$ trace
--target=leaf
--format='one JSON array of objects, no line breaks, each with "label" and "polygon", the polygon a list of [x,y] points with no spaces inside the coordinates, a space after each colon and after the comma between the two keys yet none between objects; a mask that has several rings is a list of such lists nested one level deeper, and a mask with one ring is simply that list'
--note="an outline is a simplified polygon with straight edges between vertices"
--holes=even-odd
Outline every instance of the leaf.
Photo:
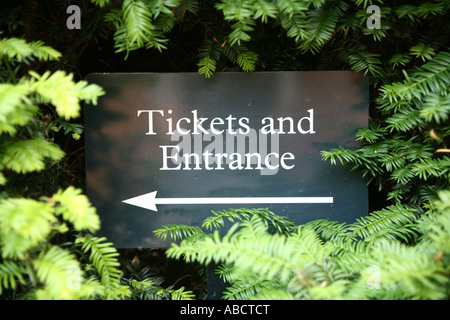
[{"label": "leaf", "polygon": [[290,0],[276,0],[276,4],[280,13],[286,14],[289,18],[292,18],[295,13],[299,13],[300,12],[305,11],[309,8],[308,7],[305,2],[306,1]]},{"label": "leaf", "polygon": [[340,11],[336,8],[328,8],[322,7],[317,9],[309,11],[309,15],[308,24],[309,24],[308,33],[312,35],[308,39],[308,40],[301,43],[299,48],[304,52],[308,51],[313,52],[318,52],[323,45],[329,40],[330,40],[334,32]]},{"label": "leaf", "polygon": [[423,43],[419,43],[418,45],[414,46],[410,49],[411,54],[417,57],[418,58],[419,57],[424,61],[432,59],[432,58],[435,54],[435,52],[433,48],[429,45],[427,45]]},{"label": "leaf", "polygon": [[307,41],[311,38],[311,34],[307,30],[309,26],[306,16],[306,14],[300,11],[293,14],[294,15],[281,14],[280,19],[280,23],[282,27],[286,30],[286,35],[289,37],[294,39],[296,43],[303,41]]},{"label": "leaf", "polygon": [[45,167],[45,157],[55,161],[61,160],[65,153],[56,145],[51,142],[38,138],[30,140],[26,140],[14,142],[8,142],[4,144],[2,150],[0,150],[0,166],[14,171],[20,173],[26,173],[34,171],[42,171]]},{"label": "leaf", "polygon": [[91,236],[80,238],[78,238],[76,242],[82,244],[82,251],[89,254],[89,259],[96,269],[100,276],[101,282],[104,288],[102,295],[104,299],[113,299],[127,296],[130,292],[128,288],[120,285],[121,272],[119,268],[120,264],[117,258],[119,254],[110,242],[106,242],[106,237],[99,238]]},{"label": "leaf", "polygon": [[38,109],[38,107],[34,105],[26,103],[22,103],[15,106],[15,110],[5,115],[4,122],[0,121],[0,134],[4,132],[9,134],[10,136],[14,136],[17,132],[19,127],[27,125],[34,117]]},{"label": "leaf", "polygon": [[199,73],[204,75],[206,78],[210,78],[214,73],[216,69],[216,61],[212,59],[208,56],[208,57],[203,58],[199,61],[198,66],[199,67],[198,71]]},{"label": "leaf", "polygon": [[34,56],[36,56],[40,61],[44,61],[57,60],[62,56],[62,54],[53,48],[49,46],[46,46],[43,41],[35,41],[28,43],[31,48]]},{"label": "leaf", "polygon": [[96,208],[91,206],[91,204],[85,195],[81,194],[81,190],[71,186],[64,190],[59,190],[50,200],[58,203],[56,210],[56,214],[61,215],[66,220],[71,222],[77,231],[88,230],[92,232],[97,231],[100,227],[100,220],[96,212]]},{"label": "leaf", "polygon": [[122,5],[123,15],[123,19],[125,23],[126,27],[127,39],[132,43],[136,43],[138,47],[142,47],[145,42],[149,40],[148,36],[154,28],[152,24],[152,15],[149,9],[143,1],[136,0],[124,0]]},{"label": "leaf", "polygon": [[425,18],[431,15],[445,14],[445,9],[448,9],[448,3],[447,6],[443,3],[425,1],[427,2],[423,2],[417,7],[417,12],[419,16]]},{"label": "leaf", "polygon": [[10,135],[14,135],[17,131],[16,126],[21,126],[26,124],[34,115],[37,110],[37,107],[31,104],[31,100],[26,96],[30,93],[30,89],[28,86],[20,84],[15,85],[9,84],[0,84],[0,133],[5,132],[9,133]]},{"label": "leaf", "polygon": [[394,54],[389,61],[389,63],[393,65],[393,68],[397,67],[400,65],[404,66],[408,64],[411,60],[411,56],[409,54],[405,53],[406,54],[396,53],[398,54]]},{"label": "leaf", "polygon": [[1,253],[4,258],[18,258],[22,259],[28,251],[42,243],[50,233],[52,229],[52,225],[56,220],[53,214],[53,210],[50,204],[30,199],[18,198],[8,198],[0,201],[0,233]]},{"label": "leaf", "polygon": [[41,101],[43,102],[52,103],[55,107],[58,114],[66,120],[80,116],[80,100],[85,100],[94,104],[96,104],[98,97],[104,94],[103,90],[98,85],[92,84],[88,85],[86,81],[80,81],[76,83],[73,80],[73,74],[67,74],[63,71],[57,71],[52,74],[48,71],[41,76],[35,72],[31,71],[30,72],[32,79],[29,84],[39,95]]},{"label": "leaf", "polygon": [[356,135],[356,141],[365,141],[372,144],[380,140],[384,137],[384,135],[386,132],[385,128],[375,124],[371,123],[369,128],[363,128],[359,129]]},{"label": "leaf", "polygon": [[442,159],[424,159],[421,161],[414,164],[411,170],[415,175],[424,180],[426,180],[432,177],[445,177],[449,178],[448,174],[450,170],[450,160],[447,156]]},{"label": "leaf", "polygon": [[185,288],[183,287],[180,288],[171,292],[172,301],[173,300],[194,300],[195,296],[192,291],[185,291]]},{"label": "leaf", "polygon": [[450,83],[450,53],[446,52],[439,52],[432,60],[421,66],[419,70],[409,75],[405,74],[405,80],[402,82],[397,82],[387,85],[383,85],[380,89],[383,99],[387,99],[390,103],[403,100],[409,101],[414,98],[421,99],[422,95],[427,95],[431,93],[440,93],[442,89],[447,87]]},{"label": "leaf", "polygon": [[413,171],[411,170],[412,168],[412,164],[409,164],[406,166],[395,169],[392,173],[392,178],[398,182],[405,184],[409,182],[415,175]]},{"label": "leaf", "polygon": [[361,44],[355,44],[355,45],[345,48],[341,50],[340,55],[345,61],[351,65],[352,70],[359,72],[364,72],[364,74],[369,74],[375,77],[383,77],[385,73],[383,69],[380,67],[381,63],[380,56],[379,54],[367,51],[365,46]]},{"label": "leaf", "polygon": [[14,111],[17,105],[31,101],[27,98],[27,94],[31,91],[26,85],[15,85],[11,84],[1,83],[0,86],[0,122],[6,122],[6,116]]},{"label": "leaf", "polygon": [[424,122],[423,119],[420,118],[418,110],[411,108],[405,108],[400,111],[394,114],[386,120],[387,125],[386,128],[391,130],[391,132],[395,130],[405,132],[415,127],[422,127]]},{"label": "leaf", "polygon": [[349,229],[353,235],[365,238],[367,238],[374,233],[388,229],[393,229],[399,226],[408,224],[417,219],[416,212],[410,208],[402,205],[398,203],[398,204],[389,206],[381,210],[373,212],[368,216],[359,219],[349,227]]},{"label": "leaf", "polygon": [[223,294],[223,299],[228,300],[246,300],[250,299],[254,296],[261,292],[262,290],[266,291],[269,286],[267,285],[272,282],[262,279],[258,279],[252,280],[246,279],[239,281],[235,281],[232,285],[227,287]]},{"label": "leaf", "polygon": [[188,237],[194,234],[204,234],[204,233],[199,227],[183,225],[175,225],[171,224],[173,225],[165,225],[161,227],[154,231],[155,235],[160,238],[164,240],[165,240],[169,235],[173,241],[184,238]]},{"label": "leaf", "polygon": [[417,7],[413,5],[409,4],[405,4],[400,6],[394,10],[395,14],[400,18],[406,17],[406,16],[412,21],[416,18],[417,14]]},{"label": "leaf", "polygon": [[91,3],[93,3],[98,6],[101,7],[102,7],[109,3],[109,0],[91,0]]},{"label": "leaf", "polygon": [[257,0],[254,4],[254,19],[258,19],[261,18],[262,23],[266,23],[268,22],[268,18],[272,18],[272,19],[276,18],[277,12],[277,8],[275,4],[271,2],[269,2],[265,0]]},{"label": "leaf", "polygon": [[444,299],[446,296],[445,288],[448,288],[449,280],[442,268],[433,259],[434,251],[431,252],[426,246],[422,245],[415,247],[403,245],[399,242],[387,241],[382,241],[374,249],[373,255],[378,259],[377,265],[380,269],[380,273],[382,276],[382,285],[386,291],[391,291],[402,292],[402,295],[411,299]]},{"label": "leaf", "polygon": [[[238,232],[234,232],[238,228],[237,224],[229,230],[225,237],[220,238],[217,232],[197,243],[188,242],[184,239],[179,246],[175,244],[167,251],[168,257],[177,258],[183,255],[186,261],[197,261],[205,265],[213,261],[236,265],[237,276],[250,273],[262,279],[286,281],[295,275],[296,271],[303,265],[309,263],[313,260],[322,258],[320,254],[316,256],[320,251],[317,235],[310,231],[300,232],[294,237],[286,237],[282,235],[263,232],[267,227],[260,217],[252,217],[250,221],[244,222]],[[257,235],[257,241],[254,240]]]},{"label": "leaf", "polygon": [[[168,8],[176,5],[177,1],[160,1],[150,2],[138,0],[125,0],[122,4],[122,11],[115,10],[107,16],[107,20],[113,24],[116,29],[114,37],[116,52],[121,52],[126,51],[125,59],[127,59],[130,52],[140,48],[155,48],[161,52],[166,48],[167,39],[163,36],[162,30],[169,31],[174,22],[172,12]],[[158,22],[153,20],[159,18]]]},{"label": "leaf", "polygon": [[[86,293],[80,290],[82,285],[80,283],[80,287],[71,287],[71,281],[73,276],[70,271],[73,269],[80,270],[80,266],[74,255],[56,246],[51,246],[48,251],[42,251],[36,260],[33,261],[33,265],[36,270],[37,278],[46,286],[42,289],[37,291],[36,294],[38,299],[54,300],[70,300],[80,298],[81,293]],[[89,293],[94,294],[90,289]],[[82,279],[75,279],[80,281]]]},{"label": "leaf", "polygon": [[443,95],[441,95],[434,93],[425,96],[425,101],[423,107],[420,111],[420,116],[428,122],[434,120],[437,124],[444,123],[448,120],[450,114],[450,93]]},{"label": "leaf", "polygon": [[41,61],[57,60],[61,57],[61,53],[49,46],[46,46],[43,41],[37,41],[27,42],[23,39],[12,37],[14,38],[10,38],[0,39],[0,56],[7,56],[10,60],[15,59],[21,62],[22,61],[30,60],[34,57]]},{"label": "leaf", "polygon": [[238,53],[237,62],[242,69],[242,70],[246,72],[250,72],[255,70],[255,63],[258,59],[258,55],[251,51],[247,50],[245,51],[238,51]]},{"label": "leaf", "polygon": [[33,50],[30,46],[25,40],[17,38],[7,38],[5,39],[0,39],[0,56],[6,56],[10,59],[16,58],[18,61],[22,61],[27,58],[31,56],[33,52]]},{"label": "leaf", "polygon": [[16,289],[18,284],[25,285],[26,283],[26,269],[19,263],[9,260],[0,263],[0,294],[2,294],[3,288],[8,289]]}]

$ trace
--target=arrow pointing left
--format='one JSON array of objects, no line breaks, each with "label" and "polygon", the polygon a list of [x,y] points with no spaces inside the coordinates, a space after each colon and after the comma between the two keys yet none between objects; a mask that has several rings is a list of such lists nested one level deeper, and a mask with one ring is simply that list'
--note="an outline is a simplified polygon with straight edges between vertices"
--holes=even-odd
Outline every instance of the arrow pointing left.
[{"label": "arrow pointing left", "polygon": [[271,204],[314,203],[318,204],[321,203],[333,203],[333,197],[221,197],[199,198],[156,198],[157,190],[149,193],[121,201],[124,203],[144,208],[153,211],[157,211],[157,204]]}]

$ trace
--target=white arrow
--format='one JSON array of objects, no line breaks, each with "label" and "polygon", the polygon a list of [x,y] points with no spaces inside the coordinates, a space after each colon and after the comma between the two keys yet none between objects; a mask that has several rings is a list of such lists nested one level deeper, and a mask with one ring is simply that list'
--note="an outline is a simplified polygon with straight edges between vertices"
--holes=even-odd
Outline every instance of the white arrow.
[{"label": "white arrow", "polygon": [[333,203],[333,197],[222,197],[200,198],[156,198],[157,190],[143,195],[124,200],[121,202],[128,204],[144,208],[153,211],[157,211],[156,204],[288,204],[313,203],[318,204],[329,203]]}]

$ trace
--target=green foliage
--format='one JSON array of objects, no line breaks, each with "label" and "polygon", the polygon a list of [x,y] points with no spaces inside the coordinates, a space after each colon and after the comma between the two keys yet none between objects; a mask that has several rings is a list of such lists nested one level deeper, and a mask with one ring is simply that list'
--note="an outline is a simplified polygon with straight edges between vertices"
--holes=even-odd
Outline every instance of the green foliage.
[{"label": "green foliage", "polygon": [[380,65],[381,65],[380,54],[368,51],[364,44],[357,44],[341,50],[341,58],[349,64],[354,71],[358,72],[362,72],[366,75],[370,75],[376,77],[380,77],[384,76],[384,72]]},{"label": "green foliage", "polygon": [[173,9],[179,5],[179,0],[153,1],[149,2],[140,0],[124,0],[120,10],[112,10],[109,14],[105,16],[106,21],[112,24],[116,30],[114,36],[116,51],[119,52],[127,51],[127,57],[129,52],[141,48],[154,48],[160,51],[167,48],[166,45],[168,41],[163,35],[171,30],[175,21]]},{"label": "green foliage", "polygon": [[79,270],[79,264],[74,255],[70,254],[68,251],[62,250],[56,246],[52,246],[47,250],[41,251],[38,257],[34,260],[32,264],[35,270],[36,278],[44,287],[36,290],[35,295],[36,299],[60,299],[64,300],[69,299],[78,299],[87,296],[93,295],[94,291],[92,286],[88,285],[79,286],[79,288],[70,286],[71,280],[78,281],[78,279],[71,279],[73,276],[70,271],[75,270]]},{"label": "green foliage", "polygon": [[[3,298],[54,299],[193,299],[193,291],[172,287],[164,288],[160,279],[136,272],[126,275],[119,271],[117,252],[107,240],[92,235],[100,226],[95,210],[79,189],[69,185],[74,179],[66,163],[68,157],[54,140],[57,133],[80,139],[84,127],[71,121],[79,116],[81,101],[95,102],[103,92],[101,88],[77,80],[67,69],[79,71],[76,63],[89,42],[111,35],[115,50],[130,61],[134,51],[150,49],[165,53],[177,71],[195,70],[209,78],[216,72],[237,68],[245,72],[279,70],[352,70],[366,75],[370,82],[370,124],[355,134],[360,147],[352,149],[342,147],[322,151],[323,161],[348,166],[366,176],[385,198],[382,207],[352,223],[321,220],[298,226],[266,209],[236,209],[214,212],[201,226],[167,225],[155,231],[158,236],[176,241],[168,252],[170,257],[207,264],[213,262],[220,265],[217,271],[230,285],[224,293],[224,299],[447,299],[449,295],[450,161],[449,154],[449,63],[448,32],[449,2],[444,0],[391,3],[376,1],[221,0],[217,1],[183,0],[87,0],[83,2],[83,27],[79,32],[61,33],[57,22],[45,27],[46,18],[35,24],[53,32],[45,32],[38,28],[20,28],[25,23],[16,15],[19,10],[8,8],[1,12],[0,25],[12,35],[0,39],[0,291]],[[365,10],[372,3],[381,8],[381,29],[368,29],[366,23],[371,13]],[[63,54],[40,41],[24,41],[43,36],[67,50]],[[36,22],[37,13],[30,14],[25,8],[27,23]],[[217,230],[231,224],[232,228],[223,236]],[[36,12],[43,12],[36,2]],[[28,35],[14,37],[14,32]],[[160,68],[170,69],[168,63]]]},{"label": "green foliage", "polygon": [[52,74],[48,71],[41,76],[35,72],[29,71],[32,78],[28,86],[39,95],[35,99],[41,103],[50,103],[55,106],[57,113],[66,120],[73,118],[77,118],[80,114],[80,99],[95,104],[97,103],[97,97],[104,94],[101,88],[95,85],[88,85],[86,81],[79,81],[76,83],[72,81],[73,76],[72,74],[66,75],[64,71],[57,71]]},{"label": "green foliage", "polygon": [[152,276],[148,267],[144,267],[143,269],[132,273],[130,277],[123,277],[122,282],[130,286],[131,294],[127,299],[132,300],[191,300],[195,297],[191,291],[186,291],[184,286],[174,290],[173,285],[166,288],[161,286],[163,281],[162,277],[152,277]]},{"label": "green foliage", "polygon": [[[423,3],[416,1],[410,4],[399,5],[378,4],[381,11],[381,28],[367,28],[366,23],[372,13],[365,11],[371,2],[363,1],[349,2],[343,1],[249,0],[227,0],[204,2],[198,0],[164,1],[127,0],[109,4],[109,11],[104,17],[115,33],[116,52],[125,52],[126,59],[132,51],[144,48],[155,48],[160,52],[169,48],[172,33],[176,30],[189,30],[200,25],[202,37],[199,41],[197,67],[198,72],[209,78],[217,71],[235,66],[246,72],[274,67],[267,64],[261,57],[278,54],[265,51],[274,42],[283,41],[281,46],[294,49],[289,55],[284,52],[273,58],[280,60],[286,58],[293,60],[297,54],[297,61],[289,61],[301,68],[308,68],[302,62],[302,55],[320,55],[322,49],[330,50],[331,65],[336,68],[336,60],[343,62],[353,70],[372,76],[371,81],[375,84],[390,81],[392,74],[384,68],[389,62],[393,67],[402,66],[409,66],[414,59],[419,59],[423,62],[430,60],[442,47],[444,39],[437,38],[433,41],[418,39],[408,47],[404,46],[403,39],[412,37],[408,33],[428,28],[433,18],[441,18],[445,21],[449,3],[443,0]],[[389,41],[397,41],[400,49],[387,57],[383,51]],[[434,22],[433,29],[439,24]]]},{"label": "green foliage", "polygon": [[5,57],[5,61],[11,61],[16,60],[19,62],[30,61],[36,59],[43,61],[59,59],[61,56],[61,54],[50,46],[46,46],[42,41],[34,41],[27,43],[24,39],[14,38],[4,38],[0,40],[0,56]]},{"label": "green foliage", "polygon": [[[62,128],[68,133],[81,134],[80,126],[66,122],[80,114],[80,100],[96,103],[96,98],[104,93],[100,87],[82,81],[74,82],[73,75],[62,71],[46,72],[41,76],[36,72],[22,70],[27,62],[32,60],[45,61],[58,59],[61,55],[55,50],[45,45],[40,41],[28,43],[22,39],[14,38],[0,39],[0,69],[10,76],[0,84],[0,183],[2,187],[0,193],[0,293],[5,298],[48,299],[84,299],[103,298],[107,299],[123,297],[129,293],[128,288],[119,285],[120,272],[116,251],[111,244],[90,236],[86,238],[77,236],[77,241],[58,244],[58,237],[67,237],[73,232],[79,234],[98,231],[100,222],[95,210],[81,190],[71,186],[64,189],[57,185],[54,194],[42,189],[37,193],[27,192],[28,186],[21,190],[14,184],[24,178],[28,185],[34,183],[31,174],[45,171],[48,167],[61,161],[66,154],[52,141],[51,133]],[[81,249],[95,267],[100,281],[87,277],[87,265],[77,246],[82,243]],[[42,105],[53,106],[56,118],[51,123],[43,113]]]},{"label": "green foliage", "polygon": [[64,154],[58,147],[51,142],[42,139],[38,137],[28,140],[24,140],[16,142],[5,142],[3,145],[3,149],[1,153],[1,157],[0,168],[7,169],[20,173],[24,173],[43,170],[45,166],[44,160],[48,158],[55,161],[60,160]]},{"label": "green foliage", "polygon": [[120,265],[117,258],[119,254],[115,248],[114,248],[112,243],[106,242],[106,238],[99,238],[91,236],[86,237],[81,237],[77,238],[76,243],[81,243],[82,245],[81,249],[84,253],[89,254],[89,260],[95,268],[100,278],[100,285],[101,290],[100,295],[103,299],[113,299],[122,298],[129,295],[129,287],[120,285],[120,279],[123,272],[119,269]]},{"label": "green foliage", "polygon": [[[51,198],[44,197],[39,200],[20,198],[5,198],[0,201],[0,231],[1,237],[0,250],[2,257],[0,278],[2,282],[0,293],[4,289],[14,289],[16,294],[25,296],[29,299],[70,299],[93,298],[97,296],[107,298],[116,293],[109,287],[103,292],[100,286],[82,276],[83,268],[75,254],[77,250],[71,251],[51,243],[59,235],[69,232],[69,223],[73,223],[75,231],[83,231],[88,221],[90,230],[95,231],[99,228],[97,215],[86,198],[73,188],[69,188],[63,192],[59,192]],[[89,254],[90,259],[105,259],[107,267],[98,270],[102,280],[113,272],[112,268],[117,266],[117,260],[113,260],[114,256],[108,256],[106,251],[116,251],[110,244],[106,244],[99,253],[90,247],[90,252],[83,246],[85,253]],[[73,201],[80,201],[86,205],[73,206]],[[118,279],[111,279],[109,283],[118,283]],[[76,197],[70,198],[73,192],[77,193]],[[18,282],[22,285],[20,289],[16,287]],[[114,271],[120,273],[119,268]]]},{"label": "green foliage", "polygon": [[[126,58],[131,51],[143,48],[155,48],[159,51],[166,49],[169,39],[167,35],[177,24],[192,25],[200,23],[205,26],[205,36],[199,48],[198,72],[210,78],[216,70],[223,57],[246,72],[256,70],[260,54],[249,47],[261,28],[281,28],[283,34],[294,41],[294,45],[303,53],[317,53],[334,37],[336,28],[353,18],[361,23],[353,24],[357,30],[361,30],[360,25],[367,19],[367,15],[359,15],[358,10],[342,1],[304,1],[282,0],[273,1],[261,0],[226,0],[202,4],[205,10],[199,10],[200,4],[199,0],[171,1],[156,1],[129,0],[123,1],[121,7],[112,5],[110,12],[104,17],[115,30],[116,52],[126,52]],[[367,52],[354,58],[347,57],[356,70],[362,67],[355,60],[366,59],[364,68],[372,72],[380,72],[376,66],[379,62],[373,53]],[[351,54],[356,55],[359,50],[356,44]]]},{"label": "green foliage", "polygon": [[[353,223],[341,223],[319,219],[300,226],[294,226],[282,217],[278,217],[288,228],[282,233],[267,228],[271,221],[255,214],[253,210],[239,209],[220,213],[222,218],[234,222],[238,216],[246,218],[232,226],[223,238],[217,231],[197,237],[199,230],[189,235],[189,227],[181,226],[168,232],[178,238],[180,230],[185,229],[186,238],[179,243],[173,243],[167,254],[171,258],[204,264],[221,264],[217,272],[229,285],[223,295],[224,299],[442,299],[448,298],[450,285],[448,275],[450,269],[449,260],[450,256],[448,231],[450,218],[450,200],[448,190],[439,194],[440,200],[430,204],[426,210],[397,204],[378,211]],[[214,214],[204,222],[218,216]]]},{"label": "green foliage", "polygon": [[450,56],[448,52],[441,51],[431,60],[415,70],[411,75],[405,74],[405,80],[384,85],[380,87],[380,94],[376,100],[378,110],[383,116],[383,123],[379,120],[373,122],[368,129],[361,129],[356,137],[366,145],[357,150],[350,150],[342,148],[322,152],[323,158],[335,164],[337,159],[346,165],[351,164],[356,169],[361,170],[365,174],[371,174],[374,179],[381,175],[385,176],[384,185],[390,184],[389,198],[400,200],[404,199],[419,204],[424,200],[429,200],[437,197],[437,191],[449,188],[450,174],[449,159],[447,155],[448,126],[445,122],[448,118],[448,90],[450,82]]}]

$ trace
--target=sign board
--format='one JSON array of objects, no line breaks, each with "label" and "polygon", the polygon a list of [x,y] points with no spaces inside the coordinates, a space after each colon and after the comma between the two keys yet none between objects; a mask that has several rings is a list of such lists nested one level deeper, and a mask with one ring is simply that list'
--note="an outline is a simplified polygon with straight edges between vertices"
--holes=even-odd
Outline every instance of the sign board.
[{"label": "sign board", "polygon": [[266,208],[299,224],[318,219],[348,222],[367,214],[368,200],[366,182],[356,173],[322,160],[320,151],[337,147],[356,148],[355,132],[368,124],[368,80],[357,73],[347,71],[284,72],[216,73],[210,80],[196,73],[138,73],[90,74],[86,80],[104,87],[106,94],[100,98],[98,105],[85,107],[86,162],[87,194],[101,217],[101,235],[105,236],[118,247],[153,248],[169,246],[170,240],[163,241],[155,237],[153,231],[163,225],[174,224],[199,225],[213,211],[221,211],[233,208]]}]

